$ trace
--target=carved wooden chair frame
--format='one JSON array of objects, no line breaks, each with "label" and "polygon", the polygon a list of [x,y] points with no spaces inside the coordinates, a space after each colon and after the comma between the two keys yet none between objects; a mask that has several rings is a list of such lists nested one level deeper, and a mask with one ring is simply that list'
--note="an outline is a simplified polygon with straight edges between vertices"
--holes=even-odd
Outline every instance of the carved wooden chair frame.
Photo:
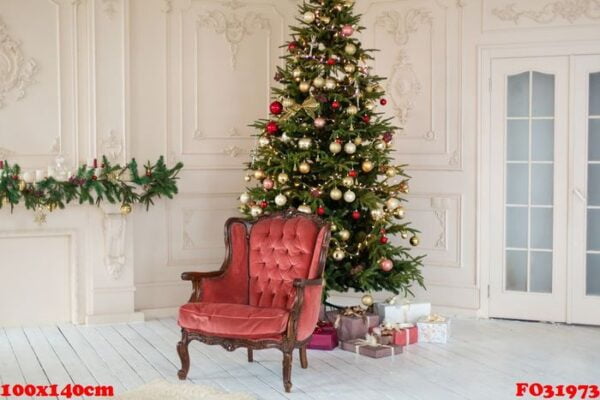
[{"label": "carved wooden chair frame", "polygon": [[[253,350],[272,348],[280,349],[283,353],[283,380],[285,391],[290,393],[292,386],[291,378],[292,360],[292,353],[295,348],[299,349],[301,367],[305,369],[308,365],[306,348],[311,336],[301,342],[296,339],[297,326],[304,299],[304,287],[324,284],[323,273],[327,258],[331,232],[327,230],[320,251],[321,252],[317,267],[319,279],[294,279],[293,286],[296,290],[296,298],[291,310],[286,331],[280,341],[271,339],[239,339],[210,336],[182,328],[182,339],[177,345],[177,351],[181,360],[182,367],[178,372],[178,378],[185,381],[190,367],[190,361],[188,346],[191,341],[196,340],[209,345],[220,345],[229,352],[241,347],[248,350],[248,362],[253,362]],[[246,240],[250,240],[250,235],[253,225],[262,220],[269,218],[281,218],[289,219],[300,216],[312,220],[320,230],[328,224],[320,218],[313,215],[301,213],[294,209],[290,209],[286,211],[263,216],[254,221],[250,221],[239,218],[229,218],[225,225],[225,235],[226,257],[219,271],[207,272],[185,272],[181,275],[182,280],[191,281],[193,285],[193,292],[188,302],[201,302],[201,282],[206,279],[218,279],[224,276],[229,266],[233,251],[229,232],[232,225],[238,223],[245,225],[246,229]],[[249,259],[249,246],[246,246],[246,258]]]}]

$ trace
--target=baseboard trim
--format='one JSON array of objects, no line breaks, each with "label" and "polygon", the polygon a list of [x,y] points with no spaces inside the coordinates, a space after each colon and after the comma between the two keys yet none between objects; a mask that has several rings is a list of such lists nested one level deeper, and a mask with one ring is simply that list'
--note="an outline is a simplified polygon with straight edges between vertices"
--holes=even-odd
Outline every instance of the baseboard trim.
[{"label": "baseboard trim", "polygon": [[168,307],[164,308],[146,309],[138,310],[145,315],[146,319],[154,319],[161,318],[176,317],[178,313],[178,307]]},{"label": "baseboard trim", "polygon": [[91,315],[86,316],[85,321],[85,325],[101,325],[117,323],[145,322],[145,317],[144,313],[140,312],[132,312],[134,313],[118,314],[113,314]]}]

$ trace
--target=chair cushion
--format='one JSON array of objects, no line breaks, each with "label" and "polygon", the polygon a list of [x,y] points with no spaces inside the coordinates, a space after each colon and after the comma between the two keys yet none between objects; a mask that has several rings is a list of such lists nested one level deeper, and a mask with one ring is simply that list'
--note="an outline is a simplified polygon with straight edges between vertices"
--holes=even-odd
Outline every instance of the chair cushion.
[{"label": "chair cushion", "polygon": [[200,303],[188,303],[180,307],[178,323],[182,327],[192,331],[196,331],[207,335],[231,338],[264,339],[279,339],[286,330],[289,316],[289,312],[283,309],[258,307],[240,304],[216,303]]}]

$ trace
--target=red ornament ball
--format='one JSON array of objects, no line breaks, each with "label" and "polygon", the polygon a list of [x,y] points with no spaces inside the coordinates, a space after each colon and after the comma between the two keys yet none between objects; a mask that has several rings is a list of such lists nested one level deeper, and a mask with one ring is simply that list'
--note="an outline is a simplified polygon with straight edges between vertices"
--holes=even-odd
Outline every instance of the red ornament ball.
[{"label": "red ornament ball", "polygon": [[388,259],[382,259],[379,264],[381,269],[386,272],[388,272],[392,270],[394,265],[392,261]]},{"label": "red ornament ball", "polygon": [[388,237],[384,236],[383,235],[380,239],[380,243],[383,244],[387,244],[389,240]]},{"label": "red ornament ball", "polygon": [[270,108],[270,112],[275,115],[277,115],[281,114],[283,110],[283,106],[281,102],[277,101],[275,101],[271,103]]},{"label": "red ornament ball", "polygon": [[324,207],[320,206],[321,207],[318,207],[316,211],[319,216],[323,216],[324,215],[326,211]]},{"label": "red ornament ball", "polygon": [[380,101],[380,104],[383,106],[387,105],[387,100],[384,98],[383,97]]},{"label": "red ornament ball", "polygon": [[297,50],[298,48],[298,44],[295,42],[290,42],[288,45],[288,50],[291,52],[293,52]]},{"label": "red ornament ball", "polygon": [[391,132],[387,132],[383,134],[383,141],[386,143],[390,143],[393,139],[393,134]]},{"label": "red ornament ball", "polygon": [[368,124],[368,122],[369,124],[371,119],[369,115],[364,115],[362,118],[363,122]]},{"label": "red ornament ball", "polygon": [[352,218],[355,220],[359,220],[361,216],[361,213],[357,210],[356,210],[352,212]]},{"label": "red ornament ball", "polygon": [[350,170],[348,173],[348,176],[354,178],[356,178],[358,175],[358,171],[354,170]]},{"label": "red ornament ball", "polygon": [[331,106],[334,110],[338,110],[341,106],[341,103],[338,101],[336,100],[332,102]]},{"label": "red ornament ball", "polygon": [[265,200],[264,200],[260,202],[260,207],[264,209],[268,207],[268,202]]},{"label": "red ornament ball", "polygon": [[337,61],[335,58],[329,58],[327,61],[327,65],[333,66],[334,65],[338,62]]},{"label": "red ornament ball", "polygon": [[276,122],[275,121],[271,121],[267,123],[266,128],[267,133],[271,134],[269,135],[274,135],[278,133],[279,132],[279,128]]}]

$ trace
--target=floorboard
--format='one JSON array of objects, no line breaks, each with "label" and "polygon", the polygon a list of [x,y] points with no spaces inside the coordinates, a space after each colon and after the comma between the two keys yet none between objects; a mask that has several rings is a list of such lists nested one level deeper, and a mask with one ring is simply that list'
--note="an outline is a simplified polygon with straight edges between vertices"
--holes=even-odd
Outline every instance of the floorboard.
[{"label": "floorboard", "polygon": [[[452,338],[446,345],[421,343],[405,348],[405,352],[394,357],[375,360],[337,349],[329,352],[308,350],[309,369],[300,369],[298,351],[293,354],[293,393],[285,393],[281,383],[282,356],[280,351],[274,349],[255,351],[253,363],[248,363],[245,349],[228,352],[218,346],[209,346],[196,342],[190,344],[191,368],[187,382],[213,386],[225,391],[251,393],[258,399],[275,400],[287,399],[314,400],[341,398],[350,400],[383,399],[429,400],[433,399],[456,400],[501,400],[514,397],[515,382],[540,382],[546,384],[598,384],[600,328],[500,320],[454,320],[452,324]],[[0,384],[30,383],[40,385],[73,383],[85,385],[112,385],[118,394],[158,379],[176,382],[180,363],[175,347],[180,337],[180,331],[173,317],[139,323],[86,327],[61,324],[54,326],[19,328],[0,328]]]}]

